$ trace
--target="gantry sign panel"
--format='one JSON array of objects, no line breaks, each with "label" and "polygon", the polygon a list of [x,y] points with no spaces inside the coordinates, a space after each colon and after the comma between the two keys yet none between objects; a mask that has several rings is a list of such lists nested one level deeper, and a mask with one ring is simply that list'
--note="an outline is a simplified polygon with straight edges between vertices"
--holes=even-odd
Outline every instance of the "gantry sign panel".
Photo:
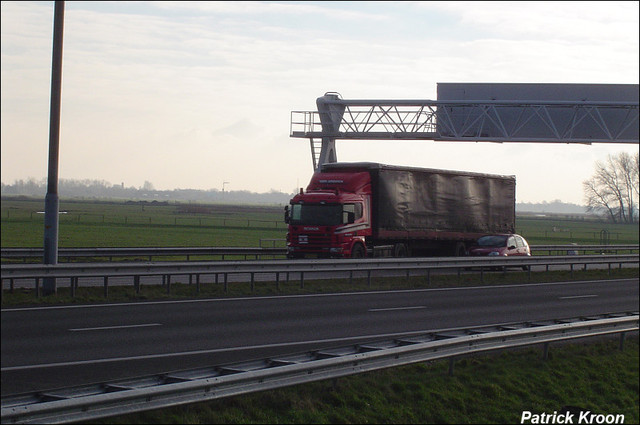
[{"label": "gantry sign panel", "polygon": [[291,112],[291,137],[310,138],[314,168],[325,162],[335,162],[335,139],[410,139],[414,140],[561,143],[639,143],[638,85],[622,84],[502,84],[480,83],[438,83],[438,100],[344,100],[336,93],[328,93],[317,99],[318,110],[313,112]]},{"label": "gantry sign panel", "polygon": [[476,141],[520,142],[603,143],[638,143],[639,136],[638,113],[638,85],[608,84],[493,84],[439,83],[438,88],[438,101],[466,101],[474,103],[467,105],[449,105],[438,108],[437,133],[440,140],[472,139]]}]

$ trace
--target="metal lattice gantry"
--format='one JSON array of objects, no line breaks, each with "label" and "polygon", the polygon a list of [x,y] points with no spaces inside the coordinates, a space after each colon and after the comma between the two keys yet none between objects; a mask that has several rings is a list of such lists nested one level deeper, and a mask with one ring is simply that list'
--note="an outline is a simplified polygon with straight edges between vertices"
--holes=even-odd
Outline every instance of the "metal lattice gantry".
[{"label": "metal lattice gantry", "polygon": [[364,139],[381,140],[390,139],[447,141],[452,142],[499,142],[566,143],[590,144],[595,143],[639,143],[639,132],[638,101],[569,101],[547,100],[542,101],[504,100],[344,100],[336,93],[329,93],[317,99],[317,111],[310,112],[292,111],[290,137],[310,138],[314,170],[323,163],[336,161],[335,139]]}]

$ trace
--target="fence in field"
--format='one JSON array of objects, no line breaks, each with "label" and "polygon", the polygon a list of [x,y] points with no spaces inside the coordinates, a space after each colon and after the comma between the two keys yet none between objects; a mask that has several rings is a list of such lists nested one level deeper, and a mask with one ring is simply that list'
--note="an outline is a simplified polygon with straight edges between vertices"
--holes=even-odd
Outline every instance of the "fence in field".
[{"label": "fence in field", "polygon": [[[116,215],[84,213],[72,213],[61,211],[59,217],[60,223],[91,224],[137,225],[180,226],[254,228],[286,229],[287,225],[283,220],[270,220],[241,217],[199,216],[172,216],[168,214],[148,214]],[[6,210],[6,215],[3,219],[14,221],[44,221],[44,212],[31,212]]]},{"label": "fence in field", "polygon": [[[286,230],[287,225],[281,218],[271,219],[246,217],[239,214],[229,216],[209,215],[198,215],[188,216],[184,214],[154,213],[111,214],[67,212],[61,210],[59,218],[60,223],[89,224],[134,225],[169,226],[212,227],[241,228],[261,228]],[[518,224],[516,231],[527,239],[543,239],[547,240],[592,242],[604,244],[609,243],[621,243],[620,241],[633,242],[628,239],[637,240],[637,236],[629,236],[638,232],[636,227],[628,232],[612,231],[605,228],[597,229],[595,223],[589,226],[581,226],[577,228],[561,225],[543,225],[535,224]],[[31,211],[6,209],[3,213],[2,219],[12,221],[44,221],[44,213],[40,211]]]}]

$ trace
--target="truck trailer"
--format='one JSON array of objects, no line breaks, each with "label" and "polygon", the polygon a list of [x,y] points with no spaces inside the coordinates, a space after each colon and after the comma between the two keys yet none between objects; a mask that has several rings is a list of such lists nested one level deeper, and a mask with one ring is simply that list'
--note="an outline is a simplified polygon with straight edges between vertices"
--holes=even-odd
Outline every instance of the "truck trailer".
[{"label": "truck trailer", "polygon": [[307,188],[294,196],[285,208],[285,220],[288,224],[287,243],[288,258],[319,257],[357,258],[385,256],[403,257],[408,256],[466,256],[467,248],[481,236],[488,234],[513,233],[515,229],[515,176],[506,176],[435,169],[395,166],[366,162],[356,163],[325,163],[315,172]]}]

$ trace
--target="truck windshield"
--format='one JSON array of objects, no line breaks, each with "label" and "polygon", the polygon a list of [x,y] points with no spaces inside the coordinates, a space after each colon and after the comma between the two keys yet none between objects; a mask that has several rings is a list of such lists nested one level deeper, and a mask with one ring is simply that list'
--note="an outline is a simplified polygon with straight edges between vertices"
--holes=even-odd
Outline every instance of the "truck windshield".
[{"label": "truck windshield", "polygon": [[343,223],[343,205],[339,204],[292,204],[291,209],[290,224],[299,225],[322,225],[324,226],[339,225]]}]

